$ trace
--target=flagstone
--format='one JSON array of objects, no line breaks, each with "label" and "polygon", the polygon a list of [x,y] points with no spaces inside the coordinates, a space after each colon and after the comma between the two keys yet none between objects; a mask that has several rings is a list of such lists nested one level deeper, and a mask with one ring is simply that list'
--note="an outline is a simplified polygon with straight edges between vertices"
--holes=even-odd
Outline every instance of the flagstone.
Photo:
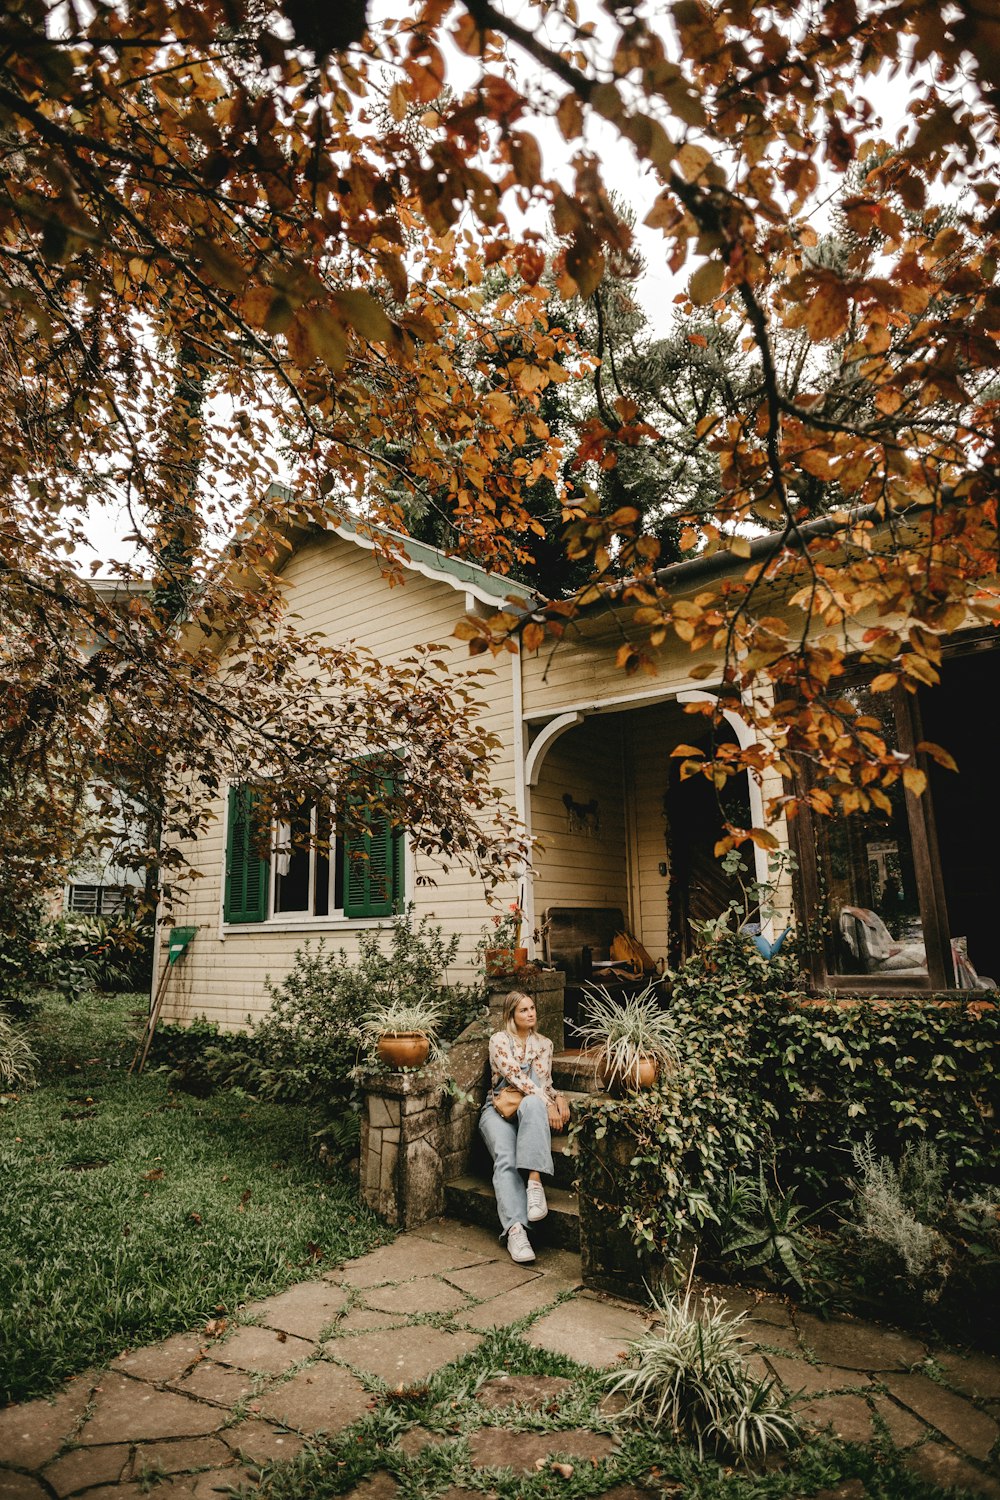
[{"label": "flagstone", "polygon": [[606,1367],[616,1362],[631,1343],[647,1332],[648,1324],[646,1318],[636,1310],[630,1311],[615,1303],[600,1301],[585,1295],[580,1295],[558,1306],[535,1322],[522,1336],[529,1344],[598,1367]]},{"label": "flagstone", "polygon": [[339,1366],[325,1361],[319,1361],[298,1372],[289,1380],[276,1387],[260,1405],[260,1415],[277,1421],[288,1427],[305,1433],[336,1432],[363,1416],[370,1408],[372,1398],[357,1378]]},{"label": "flagstone", "polygon": [[861,1372],[828,1365],[815,1366],[803,1359],[796,1359],[779,1355],[767,1354],[767,1362],[788,1392],[793,1395],[801,1392],[808,1396],[841,1389],[845,1387],[867,1387],[871,1385],[869,1377]]},{"label": "flagstone", "polygon": [[431,1431],[418,1425],[409,1429],[395,1440],[396,1444],[406,1456],[412,1457],[430,1447],[435,1447],[452,1440],[442,1434]]},{"label": "flagstone", "polygon": [[801,1356],[803,1351],[799,1338],[794,1326],[773,1322],[760,1322],[749,1316],[741,1326],[740,1331],[744,1339],[753,1344],[766,1350],[775,1349],[793,1356]]},{"label": "flagstone", "polygon": [[922,1361],[926,1353],[924,1345],[914,1338],[865,1322],[838,1318],[825,1321],[808,1314],[798,1314],[797,1322],[802,1342],[824,1363],[862,1371],[882,1371],[905,1370]]},{"label": "flagstone", "polygon": [[215,1436],[196,1438],[142,1443],[136,1446],[128,1478],[140,1479],[158,1474],[171,1475],[209,1468],[218,1468],[235,1461],[228,1447]]},{"label": "flagstone", "polygon": [[895,1374],[887,1377],[884,1382],[890,1392],[925,1421],[943,1434],[959,1447],[976,1458],[985,1460],[1000,1435],[1000,1429],[992,1417],[978,1410],[966,1399],[946,1390],[922,1374]]},{"label": "flagstone", "polygon": [[976,1468],[962,1456],[936,1442],[930,1442],[908,1452],[903,1460],[907,1468],[926,1481],[947,1490],[956,1488],[986,1500],[1000,1500],[1000,1482]]},{"label": "flagstone", "polygon": [[726,1311],[734,1316],[744,1312],[756,1322],[785,1326],[791,1326],[792,1318],[788,1306],[778,1298],[751,1289],[720,1284],[704,1284],[698,1290],[700,1300],[717,1299],[725,1303]]},{"label": "flagstone", "polygon": [[312,1341],[276,1332],[272,1329],[253,1326],[246,1326],[236,1329],[232,1336],[214,1350],[214,1358],[220,1363],[246,1370],[259,1371],[270,1374],[280,1374],[296,1363],[315,1356],[318,1350]]},{"label": "flagstone", "polygon": [[347,1301],[347,1292],[332,1283],[320,1280],[297,1285],[283,1293],[248,1306],[245,1311],[261,1324],[312,1340],[318,1340],[324,1330],[332,1324]]},{"label": "flagstone", "polygon": [[457,1246],[480,1253],[487,1258],[497,1258],[502,1248],[499,1244],[499,1224],[495,1232],[481,1226],[448,1219],[437,1219],[428,1221],[411,1232],[416,1237],[423,1238],[438,1244]]},{"label": "flagstone", "polygon": [[926,1437],[929,1429],[908,1409],[886,1396],[875,1397],[875,1411],[885,1426],[894,1445],[898,1448],[906,1448]]},{"label": "flagstone", "polygon": [[933,1357],[943,1372],[948,1383],[970,1397],[1000,1401],[1000,1361],[983,1354],[956,1354],[936,1352]]},{"label": "flagstone", "polygon": [[90,1399],[97,1377],[79,1379],[52,1400],[41,1399],[0,1410],[0,1453],[4,1461],[25,1469],[36,1469],[54,1456],[76,1432]]},{"label": "flagstone", "polygon": [[283,1429],[254,1416],[220,1432],[220,1437],[230,1450],[238,1454],[245,1460],[259,1466],[290,1460],[300,1452],[303,1446],[303,1439],[297,1434]]},{"label": "flagstone", "polygon": [[560,1431],[512,1433],[503,1428],[485,1427],[470,1435],[470,1448],[472,1463],[475,1468],[509,1467],[521,1472],[533,1472],[538,1462],[563,1455],[588,1462],[600,1461],[613,1451],[615,1444],[610,1436],[583,1429]]},{"label": "flagstone", "polygon": [[0,1500],[49,1500],[49,1493],[39,1481],[31,1476],[6,1469],[0,1469]]},{"label": "flagstone", "polygon": [[576,1282],[545,1276],[535,1278],[458,1316],[456,1320],[462,1327],[479,1330],[507,1326],[551,1306],[563,1292],[576,1290]]},{"label": "flagstone", "polygon": [[255,1379],[246,1371],[218,1364],[209,1359],[198,1364],[187,1377],[171,1384],[171,1388],[183,1394],[214,1403],[231,1410],[238,1402],[253,1394],[255,1388]]},{"label": "flagstone", "polygon": [[143,1382],[110,1371],[103,1379],[95,1394],[93,1413],[83,1426],[77,1441],[87,1446],[170,1437],[200,1436],[215,1431],[222,1425],[225,1416],[217,1407],[168,1391],[158,1390]]},{"label": "flagstone", "polygon": [[366,1289],[364,1295],[366,1304],[377,1311],[400,1314],[441,1313],[450,1313],[469,1306],[468,1298],[462,1291],[433,1276],[427,1276],[400,1284]]},{"label": "flagstone", "polygon": [[131,1444],[123,1443],[92,1448],[75,1448],[54,1461],[42,1471],[42,1475],[57,1496],[63,1497],[98,1484],[117,1482],[129,1466],[132,1450]]},{"label": "flagstone", "polygon": [[[173,1476],[156,1484],[152,1492],[144,1485],[147,1500],[231,1500],[231,1490],[249,1493],[257,1492],[257,1482],[254,1474],[241,1466],[236,1466],[193,1474]],[[112,1494],[108,1500],[118,1500]]]},{"label": "flagstone", "polygon": [[210,1341],[195,1333],[187,1333],[174,1336],[158,1344],[121,1354],[114,1364],[115,1370],[156,1383],[166,1383],[178,1380],[201,1357]]},{"label": "flagstone", "polygon": [[598,1500],[653,1500],[654,1495],[661,1492],[654,1491],[648,1488],[626,1483],[617,1485],[612,1489],[602,1493]]},{"label": "flagstone", "polygon": [[481,1385],[476,1393],[476,1401],[488,1408],[499,1408],[518,1405],[534,1410],[542,1410],[557,1402],[559,1397],[573,1387],[573,1382],[565,1377],[530,1375],[502,1375],[488,1380]]},{"label": "flagstone", "polygon": [[797,1418],[813,1427],[822,1429],[831,1428],[835,1436],[845,1442],[868,1443],[872,1436],[872,1411],[863,1397],[852,1395],[825,1397],[797,1406],[795,1410]]},{"label": "flagstone", "polygon": [[470,1332],[454,1332],[418,1325],[389,1330],[350,1335],[329,1346],[332,1353],[357,1368],[379,1377],[392,1387],[407,1386],[424,1381],[439,1368],[461,1357],[479,1345],[482,1339]]},{"label": "flagstone", "polygon": [[391,1244],[380,1248],[357,1260],[348,1263],[338,1271],[329,1273],[324,1279],[355,1287],[371,1287],[390,1281],[397,1282],[421,1276],[444,1272],[459,1267],[479,1264],[490,1258],[477,1251],[465,1248],[460,1244],[439,1244],[412,1234],[402,1234]]},{"label": "flagstone", "polygon": [[[151,1491],[148,1482],[133,1481],[119,1484],[102,1484],[86,1491],[86,1500],[150,1500]],[[170,1480],[156,1486],[156,1500],[167,1500],[172,1492]],[[213,1500],[221,1500],[217,1495]]]},{"label": "flagstone", "polygon": [[506,1264],[499,1262],[489,1262],[481,1265],[453,1270],[444,1273],[445,1279],[471,1296],[481,1300],[493,1298],[524,1284],[548,1279],[541,1277],[539,1272],[516,1264],[508,1260]]},{"label": "flagstone", "polygon": [[337,1348],[333,1341],[340,1338],[343,1334],[360,1331],[377,1330],[401,1326],[405,1323],[404,1315],[374,1311],[364,1306],[357,1306],[339,1318],[326,1342],[326,1348],[331,1349]]},{"label": "flagstone", "polygon": [[344,1496],[344,1500],[390,1500],[397,1494],[399,1487],[397,1481],[384,1470],[379,1470],[364,1479]]}]

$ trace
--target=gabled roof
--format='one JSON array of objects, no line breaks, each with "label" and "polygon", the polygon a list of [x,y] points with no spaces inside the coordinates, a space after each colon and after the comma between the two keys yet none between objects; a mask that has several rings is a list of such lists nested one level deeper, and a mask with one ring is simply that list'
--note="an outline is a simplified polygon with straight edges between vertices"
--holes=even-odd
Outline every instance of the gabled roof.
[{"label": "gabled roof", "polygon": [[330,525],[329,529],[342,538],[366,550],[375,551],[377,537],[385,538],[398,553],[400,564],[407,569],[466,593],[470,593],[485,603],[501,605],[511,594],[523,599],[530,593],[524,586],[507,577],[491,573],[477,564],[460,557],[448,554],[399,532],[380,526],[366,526],[362,529],[345,517],[339,522]]},{"label": "gabled roof", "polygon": [[[525,600],[531,591],[510,578],[492,573],[467,559],[451,555],[388,527],[354,521],[344,514],[340,520],[314,529],[288,528],[288,544],[293,550],[309,535],[332,533],[362,549],[374,552],[380,538],[389,543],[388,551],[397,557],[401,566],[464,593],[469,593],[484,603],[499,607],[512,595]],[[275,482],[268,487],[267,499],[281,498],[293,504],[296,497],[291,487]]]}]

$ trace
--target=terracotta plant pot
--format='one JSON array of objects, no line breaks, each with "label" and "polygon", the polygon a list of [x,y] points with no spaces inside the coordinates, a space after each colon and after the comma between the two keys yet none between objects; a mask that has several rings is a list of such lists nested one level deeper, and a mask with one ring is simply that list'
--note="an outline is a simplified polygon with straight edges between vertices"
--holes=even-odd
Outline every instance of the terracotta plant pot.
[{"label": "terracotta plant pot", "polygon": [[624,1075],[620,1072],[610,1072],[603,1065],[601,1070],[603,1085],[606,1091],[614,1097],[620,1097],[627,1093],[650,1089],[655,1085],[659,1075],[659,1063],[652,1057],[640,1056],[637,1070],[630,1070]]},{"label": "terracotta plant pot", "polygon": [[487,975],[496,976],[510,974],[527,966],[528,958],[528,951],[526,946],[515,948],[494,948],[486,949],[484,956]]},{"label": "terracotta plant pot", "polygon": [[404,1033],[387,1033],[378,1038],[376,1049],[380,1060],[388,1067],[395,1070],[405,1068],[422,1066],[428,1057],[430,1046],[428,1037],[423,1032],[406,1032]]}]

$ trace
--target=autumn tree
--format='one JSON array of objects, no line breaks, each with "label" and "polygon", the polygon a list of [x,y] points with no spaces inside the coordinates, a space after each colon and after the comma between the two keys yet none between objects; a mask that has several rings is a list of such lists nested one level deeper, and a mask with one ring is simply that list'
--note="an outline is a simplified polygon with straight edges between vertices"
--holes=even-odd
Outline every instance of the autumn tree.
[{"label": "autumn tree", "polygon": [[[808,757],[832,806],[860,805],[903,775],[920,782],[832,693],[849,654],[876,668],[876,691],[934,681],[941,634],[972,618],[995,622],[997,411],[992,379],[1000,321],[996,153],[1000,27],[983,6],[890,0],[747,6],[744,0],[605,7],[594,25],[568,0],[514,9],[484,0],[419,0],[399,20],[365,31],[365,9],[197,0],[67,6],[27,0],[0,17],[0,286],[6,309],[0,340],[0,579],[7,673],[16,683],[0,749],[26,758],[36,779],[69,778],[67,750],[115,723],[141,725],[147,753],[211,794],[246,751],[240,725],[264,706],[280,724],[303,660],[322,673],[330,692],[398,705],[402,685],[336,649],[320,661],[283,618],[273,566],[287,531],[327,522],[350,506],[363,523],[402,520],[383,487],[390,476],[452,518],[462,546],[502,570],[533,531],[511,447],[539,439],[544,481],[559,483],[562,454],[544,444],[543,392],[575,356],[552,309],[558,297],[592,296],[610,259],[630,254],[633,233],[612,200],[587,134],[592,116],[613,128],[656,182],[646,223],[662,234],[664,261],[687,277],[693,307],[733,306],[760,365],[760,400],[695,434],[719,464],[720,494],[679,536],[681,550],[744,557],[749,525],[772,530],[739,586],[707,586],[694,613],[676,613],[657,541],[634,506],[566,508],[573,553],[628,576],[613,592],[629,631],[628,669],[650,667],[669,636],[725,653],[728,700],[759,732],[742,758],[755,769]],[[96,505],[128,506],[140,536],[191,504],[190,463],[156,463],[167,414],[192,359],[207,374],[203,402],[190,418],[198,440],[197,517],[179,539],[193,581],[181,635],[140,593],[110,613],[66,559]],[[800,331],[819,354],[840,339],[857,388],[849,408],[829,411],[810,372],[793,392],[777,378],[777,327]],[[486,398],[465,365],[469,340],[506,336],[481,322],[483,278],[492,265],[517,278],[506,318],[521,342]],[[814,209],[848,170],[860,176],[843,209],[864,246],[836,265],[816,262]],[[587,429],[578,459],[612,468],[613,450],[654,443],[650,425],[627,402]],[[351,746],[318,712],[292,756],[275,751],[266,773],[277,783],[309,760],[327,777]],[[567,620],[566,601],[475,628],[475,650],[537,644]],[[414,822],[448,829],[471,858],[489,857],[474,824],[436,799],[448,778],[413,775]],[[908,130],[881,142],[873,100],[878,78],[894,69],[909,82]],[[837,486],[844,503],[833,525],[808,531],[810,481]],[[429,769],[446,725],[429,709],[413,726],[414,765]],[[531,120],[552,118],[569,160],[546,171]],[[164,828],[168,856],[205,813],[182,803]],[[286,441],[291,491],[268,491],[276,432]],[[436,700],[457,727],[467,709],[456,683]],[[236,668],[224,686],[211,640],[230,639]],[[150,548],[154,599],[169,549]],[[506,204],[516,203],[529,227],[512,234]],[[938,197],[954,202],[954,221],[939,227]],[[467,767],[485,800],[485,771]],[[426,135],[405,128],[418,109]]]}]

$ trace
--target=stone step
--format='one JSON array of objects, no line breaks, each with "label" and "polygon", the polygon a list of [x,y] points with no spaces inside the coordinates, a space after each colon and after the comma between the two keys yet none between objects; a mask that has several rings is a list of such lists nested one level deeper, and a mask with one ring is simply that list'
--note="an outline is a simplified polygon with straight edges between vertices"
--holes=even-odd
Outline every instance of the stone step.
[{"label": "stone step", "polygon": [[598,1068],[596,1050],[573,1048],[554,1054],[552,1062],[552,1074],[555,1087],[562,1092],[581,1091],[585,1093],[602,1092],[602,1086]]},{"label": "stone step", "polygon": [[[474,1223],[499,1232],[495,1195],[489,1178],[470,1174],[445,1183],[445,1214],[463,1222]],[[530,1226],[529,1230],[532,1241],[536,1247],[546,1246],[579,1250],[579,1214],[576,1195],[566,1190],[546,1185],[546,1191],[549,1213],[545,1220]]]}]

